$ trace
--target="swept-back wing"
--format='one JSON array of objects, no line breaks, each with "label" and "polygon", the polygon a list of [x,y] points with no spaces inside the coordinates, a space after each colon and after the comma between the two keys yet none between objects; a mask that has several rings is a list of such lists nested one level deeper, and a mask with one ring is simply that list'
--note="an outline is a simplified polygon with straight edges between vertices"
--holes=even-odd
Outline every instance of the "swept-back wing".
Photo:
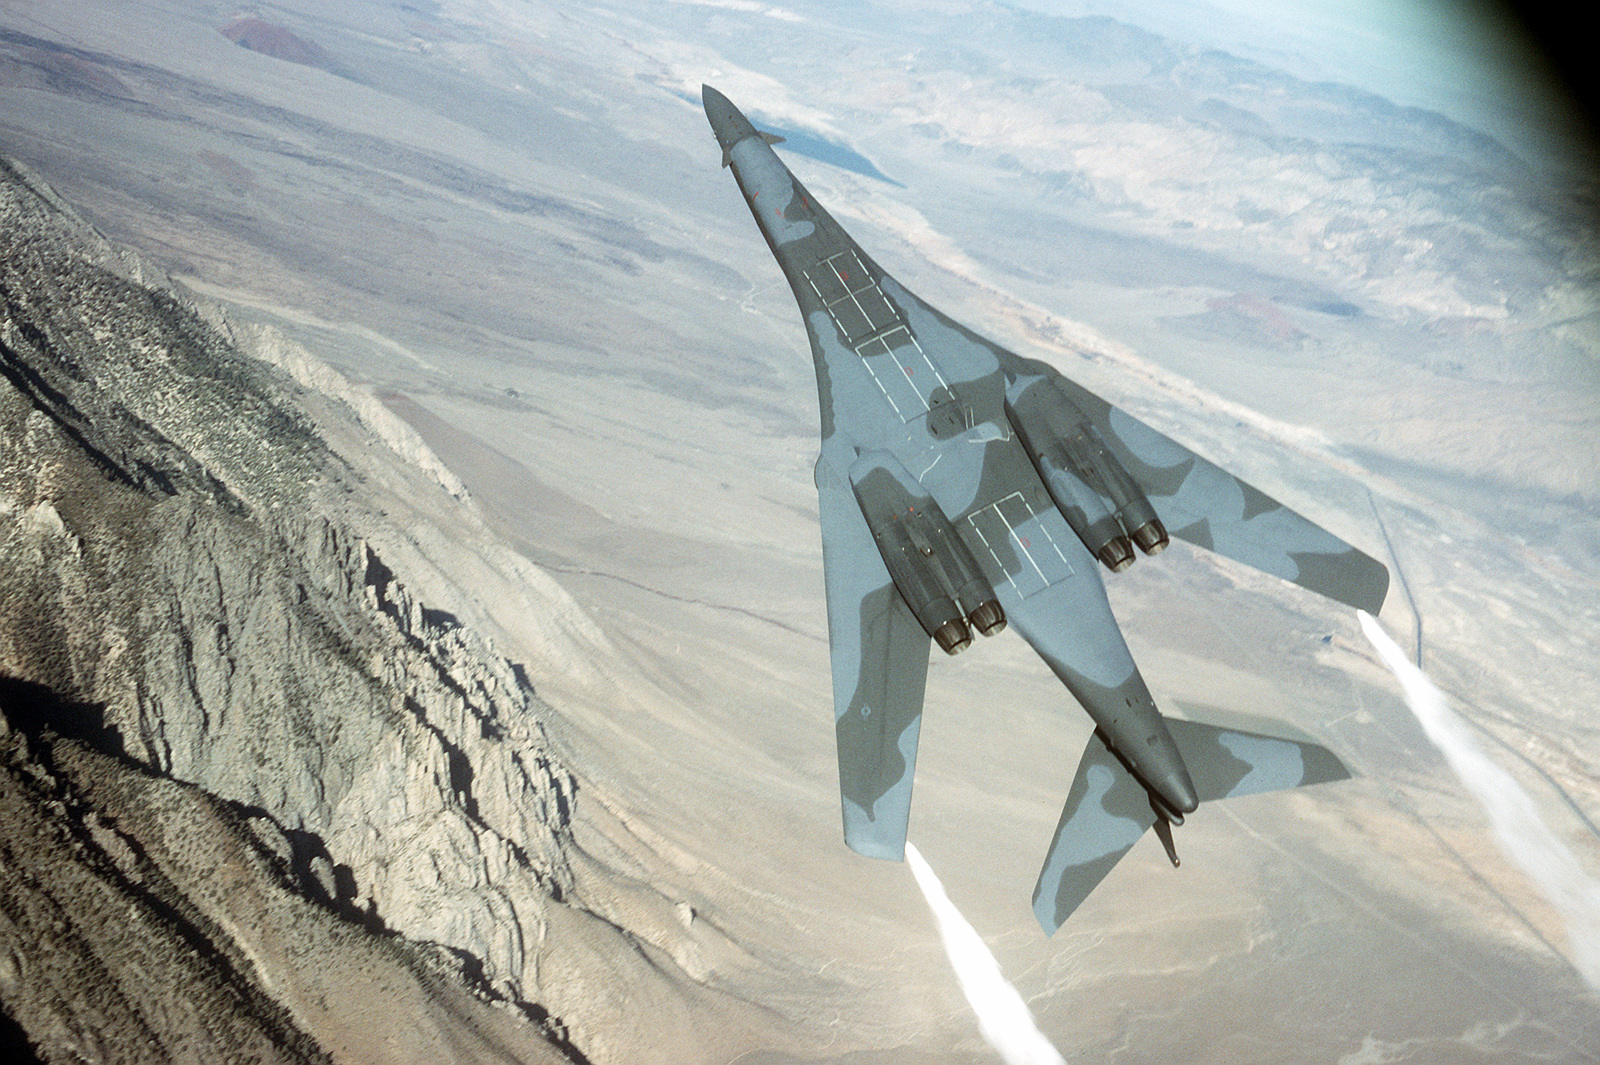
[{"label": "swept-back wing", "polygon": [[1389,582],[1388,570],[1381,563],[1281,503],[1064,377],[1056,382],[1090,420],[1105,445],[1142,488],[1170,534],[1374,615],[1384,602]]},{"label": "swept-back wing", "polygon": [[842,811],[846,843],[862,855],[893,860],[903,859],[931,640],[894,586],[847,479],[823,457],[816,467],[824,557]]}]

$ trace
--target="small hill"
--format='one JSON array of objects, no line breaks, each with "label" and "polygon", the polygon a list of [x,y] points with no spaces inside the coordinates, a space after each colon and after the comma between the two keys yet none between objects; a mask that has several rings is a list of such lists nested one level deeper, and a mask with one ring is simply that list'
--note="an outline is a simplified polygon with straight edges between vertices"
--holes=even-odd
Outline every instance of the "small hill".
[{"label": "small hill", "polygon": [[241,17],[220,28],[221,33],[239,46],[279,59],[330,71],[334,69],[333,57],[314,42],[302,37],[283,27],[254,17]]}]

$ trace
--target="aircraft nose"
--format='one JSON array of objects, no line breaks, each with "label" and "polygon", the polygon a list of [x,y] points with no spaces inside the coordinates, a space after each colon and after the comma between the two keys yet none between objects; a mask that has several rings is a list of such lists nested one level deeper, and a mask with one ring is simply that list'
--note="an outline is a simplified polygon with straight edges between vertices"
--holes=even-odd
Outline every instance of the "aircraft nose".
[{"label": "aircraft nose", "polygon": [[746,138],[757,134],[752,124],[722,93],[707,85],[702,85],[702,98],[705,112],[716,137],[725,154],[735,145]]}]

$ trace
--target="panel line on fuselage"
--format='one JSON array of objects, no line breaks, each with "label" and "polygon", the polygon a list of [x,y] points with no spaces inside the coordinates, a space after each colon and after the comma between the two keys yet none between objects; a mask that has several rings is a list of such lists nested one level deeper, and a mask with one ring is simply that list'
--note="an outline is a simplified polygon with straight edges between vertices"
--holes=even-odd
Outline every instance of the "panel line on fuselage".
[{"label": "panel line on fuselage", "polygon": [[861,359],[897,417],[906,424],[927,414],[932,406],[930,398],[935,390],[949,387],[946,379],[918,342],[902,315],[895,309],[853,249],[847,248],[804,269],[803,273],[847,345]]},{"label": "panel line on fuselage", "polygon": [[[1042,522],[1036,522],[1032,536],[1022,534],[1017,528],[1033,519],[1038,512],[1030,506],[1024,494],[1017,490],[970,514],[965,518],[994,561],[994,570],[1002,573],[1021,599],[1026,599],[1073,575],[1075,570],[1049,530]],[[1029,567],[1012,572],[1004,564],[998,545],[1004,543],[1026,560]],[[1034,543],[1035,536],[1043,543]]]}]

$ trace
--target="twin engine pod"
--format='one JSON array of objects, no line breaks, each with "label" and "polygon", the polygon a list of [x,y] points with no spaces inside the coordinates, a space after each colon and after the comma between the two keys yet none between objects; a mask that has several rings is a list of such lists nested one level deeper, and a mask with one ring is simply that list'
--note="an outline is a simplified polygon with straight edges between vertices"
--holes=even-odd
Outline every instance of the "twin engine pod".
[{"label": "twin engine pod", "polygon": [[1169,545],[1168,533],[1142,490],[1104,443],[1086,416],[1051,378],[1039,378],[1025,384],[1014,381],[1008,391],[1004,409],[1054,503],[1089,550],[1112,572],[1121,572],[1133,563],[1135,543],[1146,555],[1156,555]]},{"label": "twin engine pod", "polygon": [[919,623],[947,654],[955,655],[972,643],[969,625],[987,637],[1005,629],[1006,617],[991,585],[982,574],[973,555],[939,505],[893,455],[883,450],[862,454],[848,471],[851,485],[892,580]]}]

